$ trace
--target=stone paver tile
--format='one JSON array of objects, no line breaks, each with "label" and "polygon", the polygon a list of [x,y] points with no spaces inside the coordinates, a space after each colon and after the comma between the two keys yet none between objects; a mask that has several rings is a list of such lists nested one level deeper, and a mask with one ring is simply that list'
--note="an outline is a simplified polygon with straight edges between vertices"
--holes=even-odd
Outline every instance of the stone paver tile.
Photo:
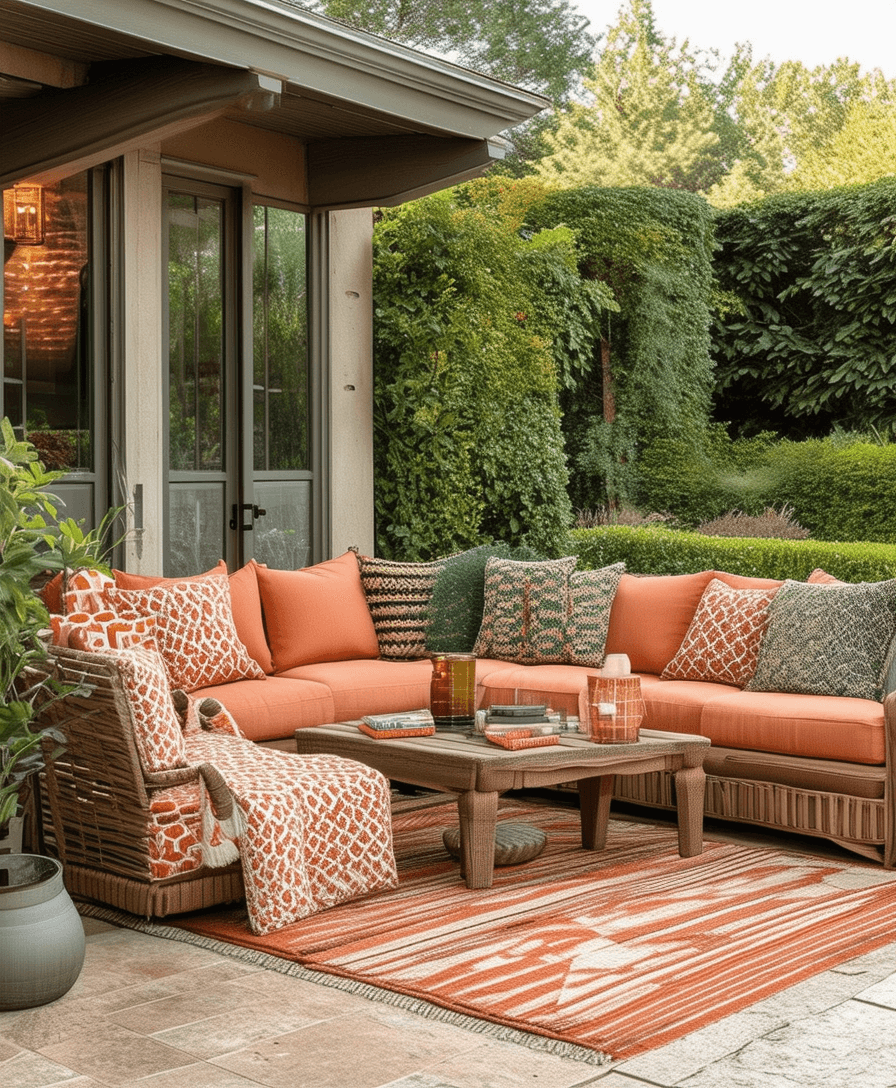
[{"label": "stone paver tile", "polygon": [[397,1025],[365,1015],[353,1015],[339,1019],[337,1031],[332,1022],[322,1022],[216,1059],[214,1063],[271,1088],[378,1088],[410,1074],[423,1071],[453,1054],[469,1048],[469,1033],[440,1023],[416,1018],[411,1031],[406,1023]]},{"label": "stone paver tile", "polygon": [[869,1002],[873,1005],[883,1005],[889,1009],[896,1009],[896,974],[892,974],[871,986],[859,991],[856,995],[856,1000]]},{"label": "stone paver tile", "polygon": [[119,1088],[259,1088],[257,1081],[244,1078],[237,1074],[203,1062],[192,1065],[123,1083]]},{"label": "stone paver tile", "polygon": [[[323,1021],[319,1016],[309,1016],[301,1002],[286,1002],[277,998],[248,997],[234,990],[214,1011],[214,1001],[205,1001],[200,1011],[189,1002],[175,999],[157,1004],[161,1005],[159,1031],[149,1020],[153,1013],[148,1010],[145,1031],[153,1033],[153,1038],[197,1058],[208,1060],[225,1055]],[[137,1017],[141,1009],[130,1010]],[[164,1019],[174,1022],[166,1028]]]},{"label": "stone paver tile", "polygon": [[855,1001],[849,1001],[834,1009],[795,1021],[772,1031],[690,1077],[685,1077],[675,1082],[683,1088],[815,1088],[892,1088],[896,1081],[896,1012]]},{"label": "stone paver tile", "polygon": [[273,971],[260,971],[233,981],[232,985],[262,996],[300,1003],[310,1019],[325,1019],[346,1013],[369,1011],[377,1002],[350,991],[290,976]]},{"label": "stone paver tile", "polygon": [[652,1085],[671,1086],[772,1030],[785,1024],[787,1020],[760,1012],[755,1006],[691,1033],[666,1045],[618,1063],[615,1071],[646,1082]]},{"label": "stone paver tile", "polygon": [[47,1088],[52,1085],[76,1083],[76,1078],[80,1079],[78,1073],[62,1064],[51,1060],[45,1056],[28,1050],[20,1050],[16,1056],[0,1061],[0,1085],[18,1088]]},{"label": "stone paver tile", "polygon": [[92,1077],[104,1084],[116,1086],[133,1079],[192,1064],[193,1060],[191,1056],[150,1038],[120,1027],[106,1020],[99,1020],[93,1027],[61,1042],[40,1048],[40,1054],[85,1076]]},{"label": "stone paver tile", "polygon": [[574,1088],[593,1083],[603,1085],[603,1081],[593,1080],[602,1071],[600,1067],[547,1054],[525,1046],[497,1040],[489,1040],[461,1054],[453,1056],[435,1064],[423,1072],[414,1074],[391,1083],[388,1088]]}]

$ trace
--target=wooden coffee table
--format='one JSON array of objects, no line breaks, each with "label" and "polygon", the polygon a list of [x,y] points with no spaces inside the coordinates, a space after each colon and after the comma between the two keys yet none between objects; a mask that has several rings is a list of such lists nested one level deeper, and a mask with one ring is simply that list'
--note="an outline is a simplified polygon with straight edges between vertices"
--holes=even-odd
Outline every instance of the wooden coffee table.
[{"label": "wooden coffee table", "polygon": [[374,739],[360,732],[353,722],[298,729],[295,735],[298,754],[332,754],[350,758],[373,767],[392,779],[427,788],[457,793],[460,827],[461,871],[469,888],[490,888],[493,878],[495,835],[499,795],[504,791],[547,786],[577,780],[580,798],[582,846],[596,851],[605,848],[614,776],[666,770],[674,773],[677,797],[679,854],[684,858],[701,854],[705,776],[702,765],[710,741],[702,736],[641,730],[637,743],[600,745],[574,734],[560,734],[560,744],[510,752],[477,736],[437,732],[434,736],[400,739]]}]

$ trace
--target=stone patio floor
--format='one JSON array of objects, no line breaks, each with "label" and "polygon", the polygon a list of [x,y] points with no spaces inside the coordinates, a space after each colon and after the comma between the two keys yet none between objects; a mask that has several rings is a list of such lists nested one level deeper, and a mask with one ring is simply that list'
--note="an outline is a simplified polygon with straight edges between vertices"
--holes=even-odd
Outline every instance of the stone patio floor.
[{"label": "stone patio floor", "polygon": [[[250,965],[212,951],[84,918],[88,949],[84,970],[69,995],[38,1009],[0,1013],[0,1087],[9,1088],[140,1086],[147,1088],[499,1088],[639,1088],[645,1086],[717,1088],[896,1088],[896,942],[824,973],[671,1044],[618,1064],[595,1066],[545,1054],[522,1045],[497,1040],[350,993]],[[706,835],[772,846],[801,845],[817,853],[836,852],[835,846],[719,825]]]}]

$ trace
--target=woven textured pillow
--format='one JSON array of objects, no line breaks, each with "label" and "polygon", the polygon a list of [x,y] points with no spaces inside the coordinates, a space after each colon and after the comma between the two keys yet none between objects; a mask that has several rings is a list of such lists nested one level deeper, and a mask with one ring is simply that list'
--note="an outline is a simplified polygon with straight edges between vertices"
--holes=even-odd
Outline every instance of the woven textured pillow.
[{"label": "woven textured pillow", "polygon": [[173,704],[165,666],[159,654],[153,649],[144,646],[121,650],[108,648],[100,652],[114,660],[127,696],[136,745],[142,767],[147,774],[187,766],[183,734]]},{"label": "woven textured pillow", "polygon": [[151,617],[142,617],[135,619],[122,619],[109,610],[91,615],[87,613],[74,613],[65,616],[55,615],[50,617],[53,644],[85,651],[101,651],[107,649],[125,649],[136,646],[148,646],[155,650],[155,619]]},{"label": "woven textured pillow", "polygon": [[713,579],[705,589],[679,650],[661,674],[661,679],[673,679],[716,682],[742,687],[748,682],[755,672],[762,637],[767,626],[769,606],[778,589],[738,589],[730,587],[718,579]]},{"label": "woven textured pillow", "polygon": [[246,678],[265,679],[265,672],[249,655],[244,644],[239,640],[233,620],[228,579],[223,573],[195,581],[161,585],[143,590],[107,589],[105,594],[110,608],[123,618],[135,619],[141,616],[155,617],[155,639],[173,687],[189,692],[199,688]]},{"label": "woven textured pillow", "polygon": [[521,561],[490,557],[485,568],[483,620],[473,652],[479,657],[491,657],[523,664],[564,663],[567,651],[567,622],[570,610],[569,579],[577,563],[576,556],[537,562]]},{"label": "woven textured pillow", "polygon": [[605,646],[612,606],[625,567],[625,563],[621,562],[596,570],[577,571],[571,574],[569,579],[570,595],[570,613],[567,625],[567,647],[565,659],[568,663],[598,668],[604,664]]},{"label": "woven textured pillow", "polygon": [[404,562],[358,555],[361,581],[376,633],[381,657],[389,659],[416,659],[428,656],[426,646],[426,631],[428,624],[428,610],[433,588],[444,561],[422,562]]},{"label": "woven textured pillow", "polygon": [[896,583],[895,579],[876,583],[844,584],[810,584],[787,580],[769,607],[769,623],[761,645],[756,671],[746,688],[752,691],[774,691],[841,696],[881,700],[896,623]]}]

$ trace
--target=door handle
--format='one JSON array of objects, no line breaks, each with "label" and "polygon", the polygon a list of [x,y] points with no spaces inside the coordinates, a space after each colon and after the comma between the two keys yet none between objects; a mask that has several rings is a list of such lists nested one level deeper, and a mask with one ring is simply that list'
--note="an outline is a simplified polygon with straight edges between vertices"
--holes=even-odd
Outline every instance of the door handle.
[{"label": "door handle", "polygon": [[[232,516],[229,523],[231,531],[238,529],[243,532],[250,531],[254,528],[254,521],[261,517],[266,515],[266,510],[255,504],[244,503],[240,504],[232,504]],[[251,520],[247,525],[243,521],[243,513],[248,510],[251,514]]]}]

